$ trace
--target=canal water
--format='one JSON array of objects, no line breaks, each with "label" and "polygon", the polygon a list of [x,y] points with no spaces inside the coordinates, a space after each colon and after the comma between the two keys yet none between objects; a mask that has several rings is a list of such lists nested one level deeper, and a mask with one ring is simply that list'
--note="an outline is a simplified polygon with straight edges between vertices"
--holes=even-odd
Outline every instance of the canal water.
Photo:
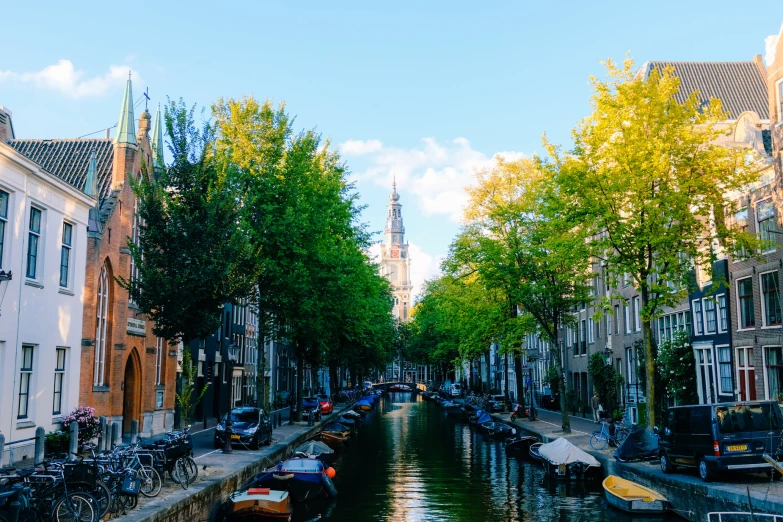
[{"label": "canal water", "polygon": [[[447,416],[439,406],[410,393],[392,393],[381,400],[374,411],[364,418],[358,432],[333,465],[337,473],[335,480],[338,497],[325,503],[296,507],[295,520],[364,521],[427,521],[471,522],[494,521],[599,522],[606,521],[629,522],[650,522],[650,517],[633,517],[610,508],[603,497],[600,482],[565,484],[546,481],[540,465],[507,453],[502,442],[493,442],[476,433],[461,419]],[[675,517],[657,520],[682,520]]]}]

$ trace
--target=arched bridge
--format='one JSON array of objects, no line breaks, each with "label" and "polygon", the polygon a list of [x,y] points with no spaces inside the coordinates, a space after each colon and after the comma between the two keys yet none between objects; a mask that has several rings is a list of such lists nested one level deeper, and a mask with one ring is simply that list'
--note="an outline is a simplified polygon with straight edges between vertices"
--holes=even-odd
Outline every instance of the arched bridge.
[{"label": "arched bridge", "polygon": [[[373,383],[373,388],[377,390],[379,389],[385,392],[392,391],[403,391],[416,393],[426,390],[426,386],[422,384],[411,383],[409,382],[403,382],[392,381],[388,382],[378,383]],[[389,390],[394,386],[407,386],[410,390]]]}]

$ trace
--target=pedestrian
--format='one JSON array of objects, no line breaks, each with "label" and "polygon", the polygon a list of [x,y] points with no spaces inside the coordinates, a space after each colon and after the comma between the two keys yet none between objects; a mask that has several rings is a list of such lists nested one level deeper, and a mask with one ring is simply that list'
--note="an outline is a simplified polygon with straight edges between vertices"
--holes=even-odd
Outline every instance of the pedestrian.
[{"label": "pedestrian", "polygon": [[597,423],[600,421],[599,415],[600,401],[598,392],[595,392],[593,398],[592,396],[591,404],[593,412],[594,422]]}]

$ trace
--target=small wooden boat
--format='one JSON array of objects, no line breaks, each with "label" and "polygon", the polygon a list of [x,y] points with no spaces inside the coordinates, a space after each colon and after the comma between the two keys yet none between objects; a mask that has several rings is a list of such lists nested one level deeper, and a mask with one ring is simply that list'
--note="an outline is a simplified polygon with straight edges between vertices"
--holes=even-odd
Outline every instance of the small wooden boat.
[{"label": "small wooden boat", "polygon": [[532,444],[529,449],[529,456],[535,460],[541,461],[542,460],[542,456],[540,454],[540,447],[544,444],[540,442],[537,442]]},{"label": "small wooden boat", "polygon": [[323,432],[328,433],[336,434],[340,435],[344,437],[349,437],[351,434],[351,428],[336,422],[334,422],[329,424],[324,427]]},{"label": "small wooden boat", "polygon": [[506,450],[518,451],[524,454],[528,454],[531,446],[537,442],[537,438],[532,436],[516,436],[507,438],[504,442]]},{"label": "small wooden boat", "polygon": [[336,496],[336,491],[330,478],[327,474],[327,469],[321,461],[308,458],[293,458],[280,463],[277,467],[271,468],[255,476],[248,485],[248,489],[253,488],[268,488],[287,491],[295,502],[303,502],[317,497],[325,491],[331,496]]},{"label": "small wooden boat", "polygon": [[614,507],[627,512],[636,514],[661,513],[665,512],[668,506],[668,502],[666,498],[653,490],[633,482],[614,475],[609,475],[603,482],[603,487],[605,491],[608,503]]},{"label": "small wooden boat", "polygon": [[368,399],[364,398],[357,402],[354,406],[354,408],[361,411],[368,412],[372,410],[374,402]]},{"label": "small wooden boat", "polygon": [[503,438],[504,439],[511,436],[516,435],[516,429],[513,428],[501,422],[486,422],[488,423],[481,424],[480,427],[488,436],[493,437]]},{"label": "small wooden boat", "polygon": [[298,456],[308,458],[314,458],[322,461],[323,462],[327,462],[333,458],[335,453],[334,449],[321,441],[311,440],[301,445],[295,449],[295,456]]},{"label": "small wooden boat", "polygon": [[349,418],[357,419],[362,417],[362,415],[352,410],[349,410],[344,412],[343,411],[342,415]]},{"label": "small wooden boat", "polygon": [[574,445],[565,438],[561,437],[552,442],[541,445],[538,449],[546,474],[551,478],[557,480],[582,480],[592,478],[599,478],[601,464],[592,456]]},{"label": "small wooden boat", "polygon": [[249,488],[248,490],[231,493],[225,505],[225,521],[290,521],[293,513],[293,508],[288,491],[273,490],[269,488]]},{"label": "small wooden boat", "polygon": [[323,432],[320,433],[315,436],[322,442],[334,450],[338,450],[348,443],[348,437],[345,437],[339,434]]}]

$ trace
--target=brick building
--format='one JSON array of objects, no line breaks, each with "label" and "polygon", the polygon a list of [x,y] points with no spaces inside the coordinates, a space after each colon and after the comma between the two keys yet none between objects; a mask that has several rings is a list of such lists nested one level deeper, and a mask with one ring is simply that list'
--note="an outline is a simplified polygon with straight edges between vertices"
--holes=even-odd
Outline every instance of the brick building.
[{"label": "brick building", "polygon": [[131,420],[138,420],[140,434],[147,437],[173,427],[177,350],[152,334],[152,325],[129,298],[128,292],[117,284],[115,277],[133,278],[136,272],[128,247],[128,241],[137,240],[141,225],[133,192],[127,179],[141,175],[142,165],[162,165],[162,124],[158,110],[151,140],[149,133],[153,127],[150,114],[146,109],[140,116],[136,133],[131,81],[129,77],[126,87],[116,137],[97,139],[10,140],[9,144],[21,153],[97,200],[97,204],[90,212],[87,233],[87,256],[84,297],[79,404],[95,407],[97,415],[122,424],[123,433],[130,432]]}]

